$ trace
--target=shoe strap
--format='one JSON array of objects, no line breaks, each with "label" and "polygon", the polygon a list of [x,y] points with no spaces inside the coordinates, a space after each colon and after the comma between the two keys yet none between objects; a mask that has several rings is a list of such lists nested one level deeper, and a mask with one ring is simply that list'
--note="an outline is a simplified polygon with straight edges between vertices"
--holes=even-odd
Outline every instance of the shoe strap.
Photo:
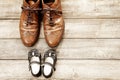
[{"label": "shoe strap", "polygon": [[31,69],[31,64],[36,64],[40,65],[40,62],[36,61],[31,61],[33,62],[29,62],[29,72]]},{"label": "shoe strap", "polygon": [[48,62],[44,62],[44,64],[42,64],[43,68],[46,64],[47,65],[51,66],[52,70],[56,71],[55,70],[54,64],[52,64]]},{"label": "shoe strap", "polygon": [[40,64],[40,62],[38,61],[31,61],[30,64],[35,64],[33,63]]}]

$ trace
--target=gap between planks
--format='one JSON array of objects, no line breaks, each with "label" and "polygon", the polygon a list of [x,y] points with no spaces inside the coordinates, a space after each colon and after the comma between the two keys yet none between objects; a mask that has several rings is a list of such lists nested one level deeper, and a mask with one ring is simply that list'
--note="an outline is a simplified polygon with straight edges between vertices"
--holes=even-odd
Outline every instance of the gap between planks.
[{"label": "gap between planks", "polygon": [[[107,60],[112,59],[120,59],[120,39],[83,39],[85,40],[81,39],[63,39],[63,40],[60,44],[57,49],[58,58],[61,59],[76,59],[77,60],[82,59],[99,59],[97,60],[102,59],[109,59]],[[44,52],[49,49],[49,48],[44,39],[39,40],[35,46],[28,48],[30,47],[25,47],[22,43],[20,39],[3,39],[5,40],[0,40],[0,42],[1,54],[0,59],[27,59],[28,55],[29,54],[27,54],[29,50],[35,48],[39,50],[42,55],[44,55]],[[15,44],[16,43],[18,44]]]},{"label": "gap between planks", "polygon": [[[120,13],[119,15],[120,9],[119,6],[120,8],[119,2],[120,4],[120,0],[76,0],[75,2],[72,0],[61,0],[63,11],[63,13],[64,17],[69,18],[120,18]],[[0,0],[1,6],[0,4],[0,9],[2,9],[2,12],[0,13],[4,13],[0,15],[0,17],[4,18],[8,18],[6,17],[11,18],[9,17],[13,18],[17,18],[19,17],[21,12],[21,8],[20,8],[23,2],[24,1],[11,0],[11,2],[8,1],[10,0],[2,0],[1,2]]]},{"label": "gap between planks", "polygon": [[[120,37],[120,19],[109,19],[111,20],[105,19],[92,19],[94,20],[88,19],[65,19],[65,30],[63,38],[73,39],[77,38],[75,39],[100,39],[98,38],[107,39],[105,38],[112,39],[116,38],[119,39]],[[11,38],[9,39],[14,38],[14,39],[16,38],[20,38],[19,25],[19,20],[1,20],[0,23],[0,38]],[[42,24],[41,23],[40,37],[38,38],[44,38],[44,32]]]},{"label": "gap between planks", "polygon": [[[83,20],[88,19],[92,19],[90,20],[99,19],[97,20],[102,19],[109,19],[107,20],[112,19],[120,19],[120,17],[115,17],[117,18],[63,18],[66,19],[74,19],[72,20],[77,19],[85,19]],[[8,18],[0,18],[0,20],[20,20],[20,16],[19,18],[10,18],[6,17]]]},{"label": "gap between planks", "polygon": [[[56,70],[53,75],[50,79],[54,79],[58,80],[61,79],[78,80],[120,80],[120,66],[119,68],[120,64],[120,61],[116,61],[114,60],[110,61],[106,60],[107,61],[98,60],[100,61],[92,60],[94,61],[88,60],[83,60],[85,61],[77,60],[58,60],[56,66]],[[28,61],[20,61],[22,60],[17,61],[13,60],[9,61],[0,60],[0,79],[7,79],[11,80],[12,78],[17,79],[24,78],[30,80],[37,79],[35,78],[34,78],[28,70]],[[36,78],[39,79],[46,79],[42,76],[38,77],[40,78]]]},{"label": "gap between planks", "polygon": [[[92,61],[96,60],[97,61],[120,61],[120,59],[110,58],[112,59],[102,59],[96,58],[98,59],[89,58],[85,58],[81,59],[83,58],[80,59],[76,58],[78,59],[74,58],[68,58],[70,59],[64,58],[57,58],[57,60],[62,60],[60,61],[64,60],[69,61],[70,60],[79,61],[77,60],[82,61],[86,61],[87,60]],[[15,61],[13,60],[18,61],[26,61],[27,60],[28,62],[28,59],[0,59],[0,61],[10,61],[12,60]],[[44,58],[40,59],[43,60],[43,59]]]}]

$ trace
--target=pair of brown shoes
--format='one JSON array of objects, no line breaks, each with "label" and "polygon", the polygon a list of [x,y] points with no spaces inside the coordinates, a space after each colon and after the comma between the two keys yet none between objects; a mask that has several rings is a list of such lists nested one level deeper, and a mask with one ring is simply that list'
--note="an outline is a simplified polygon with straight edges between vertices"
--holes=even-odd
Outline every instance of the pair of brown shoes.
[{"label": "pair of brown shoes", "polygon": [[[22,13],[21,12],[20,23],[20,32],[21,38],[25,46],[26,46],[30,47],[34,45],[38,39],[39,36],[41,19],[43,18],[44,32],[45,37],[46,41],[50,47],[56,47],[60,42],[62,38],[64,31],[64,20],[62,15],[62,11],[61,4],[60,0],[41,0],[43,1],[37,0],[23,0]],[[44,12],[43,17],[39,15]],[[40,6],[41,2],[42,4],[42,9]]]}]

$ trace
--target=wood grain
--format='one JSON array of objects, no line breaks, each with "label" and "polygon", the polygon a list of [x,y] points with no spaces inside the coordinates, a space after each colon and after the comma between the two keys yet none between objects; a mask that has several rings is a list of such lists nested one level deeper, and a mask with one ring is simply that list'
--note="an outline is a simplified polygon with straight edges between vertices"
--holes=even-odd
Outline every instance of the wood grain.
[{"label": "wood grain", "polygon": [[[61,59],[69,60],[73,59],[71,60],[82,59],[92,59],[90,60],[95,59],[101,60],[104,59],[120,59],[120,39],[64,39],[58,47],[57,50],[58,58]],[[27,53],[30,49],[37,48],[42,54],[43,55],[45,51],[49,49],[49,48],[46,43],[44,39],[39,39],[38,43],[33,47],[29,48],[25,47],[24,46],[21,41],[20,39],[0,39],[0,52],[1,54],[0,59],[27,59],[28,55]]]},{"label": "wood grain", "polygon": [[[62,4],[63,11],[63,15],[65,19],[65,33],[62,41],[58,47],[57,46],[57,51],[58,59],[56,67],[56,71],[51,78],[47,79],[49,80],[120,80],[120,0],[61,0]],[[45,51],[49,49],[49,48],[44,39],[43,28],[43,26],[42,26],[40,35],[39,40],[34,47],[25,47],[22,43],[20,39],[19,30],[19,20],[21,12],[21,8],[22,2],[24,0],[0,0],[0,55],[0,79],[3,80],[47,80],[42,76],[41,76],[37,78],[33,77],[29,71],[28,70],[28,51],[34,48],[37,48],[43,56]]]},{"label": "wood grain", "polygon": [[[120,61],[118,60],[110,60],[112,61],[104,60],[99,61],[97,60],[59,60],[57,61],[56,70],[54,74],[53,74],[52,78],[49,79],[54,80],[84,80],[118,80],[120,79],[119,75],[120,77]],[[0,79],[5,80],[5,79],[12,80],[18,80],[20,79],[25,80],[23,79],[28,80],[44,79],[46,79],[42,76],[38,78],[34,78],[28,70],[28,61],[24,60],[10,60],[4,61],[6,60],[0,60]]]},{"label": "wood grain", "polygon": [[[88,18],[86,19],[91,18],[120,18],[120,0],[76,0],[74,3],[74,0],[61,0],[62,4],[63,12],[65,18]],[[0,16],[0,18],[19,18],[21,12],[21,8],[20,8],[22,4],[22,0],[10,0],[12,1],[6,0],[1,0],[0,3],[0,13],[3,13]]]},{"label": "wood grain", "polygon": [[[64,38],[70,39],[83,38],[120,38],[120,19],[91,19],[93,20],[89,19],[65,19],[65,33]],[[0,38],[20,38],[19,25],[19,20],[0,20]],[[42,25],[40,36],[40,38],[44,38],[43,26]]]}]

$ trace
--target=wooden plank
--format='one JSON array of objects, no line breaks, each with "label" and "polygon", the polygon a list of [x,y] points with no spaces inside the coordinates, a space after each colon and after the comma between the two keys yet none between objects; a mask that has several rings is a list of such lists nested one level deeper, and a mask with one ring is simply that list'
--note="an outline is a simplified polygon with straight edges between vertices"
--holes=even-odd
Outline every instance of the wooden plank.
[{"label": "wooden plank", "polygon": [[[120,19],[91,19],[93,20],[89,19],[65,19],[65,33],[64,38],[68,38],[66,39],[70,38],[71,40],[71,38],[75,39],[76,38],[120,38]],[[0,38],[20,38],[19,29],[19,20],[0,20]],[[44,38],[44,36],[43,29],[41,29],[41,33],[40,38]],[[43,26],[41,27],[43,28]]]},{"label": "wooden plank", "polygon": [[[75,0],[77,1],[71,0],[61,0],[63,9],[63,13],[65,18],[120,18],[120,0]],[[12,1],[6,0],[1,0],[0,3],[0,13],[3,13],[0,16],[0,18],[19,18],[21,10],[20,8],[22,4],[22,0],[10,0]]]},{"label": "wooden plank", "polygon": [[[64,39],[58,47],[57,50],[58,58],[61,59],[120,59],[120,39]],[[20,39],[0,39],[0,50],[1,56],[0,54],[0,59],[27,59],[28,56],[27,53],[30,49],[37,48],[42,54],[43,55],[46,50],[49,49],[49,48],[46,43],[44,39],[40,39],[37,44],[33,47],[24,47],[24,46],[21,41]]]},{"label": "wooden plank", "polygon": [[[53,76],[49,79],[52,80],[120,80],[120,66],[119,68],[120,64],[120,61],[118,60],[110,60],[112,61],[106,60],[58,60],[57,62],[55,74],[54,72]],[[46,79],[42,76],[38,78],[34,78],[28,70],[28,61],[20,60],[6,60],[8,61],[4,60],[0,60],[0,79],[5,80],[5,79],[12,80],[20,79],[25,80],[23,79],[28,80],[44,79]]]}]

